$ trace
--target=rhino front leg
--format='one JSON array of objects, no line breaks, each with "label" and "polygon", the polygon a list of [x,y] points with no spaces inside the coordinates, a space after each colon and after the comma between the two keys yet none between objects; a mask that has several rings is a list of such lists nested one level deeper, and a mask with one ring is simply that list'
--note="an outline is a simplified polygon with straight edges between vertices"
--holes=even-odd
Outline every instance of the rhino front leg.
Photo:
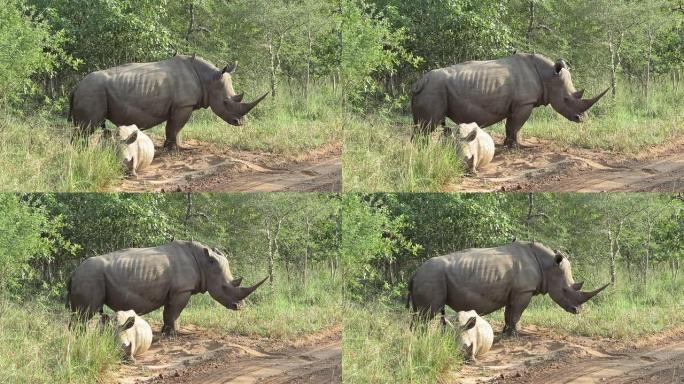
[{"label": "rhino front leg", "polygon": [[182,311],[186,306],[191,296],[191,292],[183,292],[175,295],[171,297],[164,307],[163,314],[163,320],[164,324],[162,328],[162,334],[168,336],[174,336],[176,333],[176,322]]},{"label": "rhino front leg", "polygon": [[519,132],[522,127],[529,118],[534,107],[533,105],[524,105],[514,109],[511,115],[506,119],[506,137],[504,143],[509,149],[520,148],[519,137]]},{"label": "rhino front leg", "polygon": [[171,117],[167,122],[165,129],[165,134],[166,136],[164,144],[164,148],[169,149],[179,148],[180,144],[180,138],[179,136],[180,132],[189,119],[193,111],[192,106],[173,110]]},{"label": "rhino front leg", "polygon": [[523,293],[511,297],[510,301],[505,308],[505,325],[503,331],[503,335],[506,336],[516,337],[518,335],[517,330],[517,325],[523,312],[529,304],[532,297],[532,293]]}]

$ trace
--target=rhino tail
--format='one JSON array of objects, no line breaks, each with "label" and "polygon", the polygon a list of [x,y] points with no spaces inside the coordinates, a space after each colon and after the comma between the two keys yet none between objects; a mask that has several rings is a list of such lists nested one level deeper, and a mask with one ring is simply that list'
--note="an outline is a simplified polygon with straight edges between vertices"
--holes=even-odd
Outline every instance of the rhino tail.
[{"label": "rhino tail", "polygon": [[413,278],[412,276],[408,282],[408,290],[406,303],[406,307],[407,309],[411,307],[410,306],[412,299],[412,292],[413,282]]},{"label": "rhino tail", "polygon": [[71,91],[69,98],[69,109],[67,119],[68,122],[72,122],[73,124],[73,105],[75,89]]},{"label": "rhino tail", "polygon": [[66,285],[66,291],[67,289],[66,296],[65,307],[66,309],[70,309],[70,300],[71,282],[72,282],[71,278],[69,278]]}]

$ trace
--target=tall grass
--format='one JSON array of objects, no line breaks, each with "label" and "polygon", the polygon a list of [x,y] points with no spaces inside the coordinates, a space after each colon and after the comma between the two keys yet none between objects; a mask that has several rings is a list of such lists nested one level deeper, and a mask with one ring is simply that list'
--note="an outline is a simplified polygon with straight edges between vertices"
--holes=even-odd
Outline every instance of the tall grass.
[{"label": "tall grass", "polygon": [[365,306],[349,305],[344,318],[343,361],[343,383],[431,383],[448,382],[448,373],[458,368],[463,360],[459,349],[457,337],[453,331],[443,327],[437,321],[424,326],[417,326],[413,330],[409,330],[410,316],[407,311],[389,309],[378,303]]},{"label": "tall grass", "polygon": [[68,192],[77,191],[100,190],[121,177],[123,173],[113,146],[99,145],[89,145],[84,140],[71,143],[68,132],[71,128],[64,122],[53,121],[43,117],[19,117],[11,115],[0,115],[0,189],[4,191],[61,191]]},{"label": "tall grass", "polygon": [[[237,334],[250,337],[259,336],[282,340],[293,340],[304,335],[313,333],[341,323],[343,311],[341,310],[342,302],[341,286],[339,281],[319,276],[311,278],[306,285],[277,280],[272,288],[266,282],[246,300],[245,308],[239,311],[230,311],[215,301],[207,294],[193,296],[190,303],[182,313],[180,319],[181,324],[191,324],[232,334]],[[162,311],[158,310],[146,317],[158,323],[162,323]]]},{"label": "tall grass", "polygon": [[[3,111],[0,115],[0,171],[0,191],[58,191],[62,192],[85,191],[100,191],[119,181],[124,174],[113,147],[105,145],[93,145],[86,140],[71,142],[70,138],[73,127],[62,117],[43,111],[27,116]],[[250,113],[248,123],[240,127],[231,126],[208,110],[195,111],[189,123],[181,132],[182,138],[190,138],[209,142],[220,148],[267,152],[286,155],[295,155],[342,140],[341,104],[337,92],[325,84],[311,86],[307,99],[299,88],[288,89],[282,86],[281,93],[275,98],[269,97]],[[147,132],[162,139],[164,135],[164,124]]]},{"label": "tall grass", "polygon": [[0,299],[0,377],[2,382],[15,384],[58,383],[79,383],[88,384],[96,382],[107,376],[107,372],[114,368],[120,360],[117,343],[111,333],[95,331],[68,330],[68,315],[63,311],[55,310],[55,308],[32,302],[17,304]]},{"label": "tall grass", "polygon": [[343,155],[343,184],[345,192],[373,192],[396,191],[415,192],[438,191],[447,189],[449,184],[457,180],[464,173],[464,165],[459,153],[453,144],[442,140],[436,141],[430,140],[411,142],[408,120],[404,119],[399,122],[380,116],[360,117],[348,116],[345,125],[345,143]]},{"label": "tall grass", "polygon": [[[229,147],[234,149],[251,151],[255,150],[287,155],[294,155],[342,140],[342,116],[339,95],[328,84],[314,85],[310,90],[307,99],[300,89],[281,87],[276,97],[269,96],[254,109],[248,117],[248,123],[242,126],[233,126],[226,123],[208,109],[195,111],[190,120],[181,132],[182,138],[189,138],[213,143],[220,147]],[[161,138],[164,136],[164,127],[160,126],[150,132]]]},{"label": "tall grass", "polygon": [[[380,303],[387,301],[370,299],[370,304],[350,304],[343,321],[344,328],[343,375],[344,383],[427,383],[450,382],[449,372],[457,372],[462,362],[453,332],[441,329],[436,320],[426,326],[409,329],[410,315],[403,305],[389,306]],[[614,286],[604,291],[584,305],[582,313],[575,315],[567,313],[547,296],[536,296],[523,314],[519,326],[523,327],[532,324],[554,330],[561,334],[570,334],[594,337],[599,336],[620,340],[631,341],[684,324],[684,277],[673,279],[665,273],[655,274],[648,282],[638,279],[631,280],[626,276]],[[503,308],[484,318],[493,323],[495,333],[500,333],[503,322]],[[599,285],[587,283],[588,286]]]},{"label": "tall grass", "polygon": [[[532,303],[523,314],[520,324],[533,324],[562,331],[567,333],[586,336],[600,336],[623,340],[632,340],[641,336],[654,334],[663,331],[672,326],[684,324],[684,278],[673,279],[663,274],[652,279],[647,283],[639,279],[619,280],[616,286],[608,288],[583,306],[583,311],[578,315],[573,315],[564,311],[547,296],[533,298]],[[493,319],[503,321],[503,310],[492,314]]]},{"label": "tall grass", "polygon": [[[386,111],[384,116],[348,116],[345,122],[345,133],[343,163],[344,190],[351,192],[371,192],[390,191],[413,192],[450,190],[458,183],[465,169],[458,155],[451,146],[440,143],[418,145],[410,141],[411,119],[409,115],[396,114],[390,115]],[[589,110],[589,120],[580,124],[572,123],[554,111],[551,106],[536,108],[531,117],[522,128],[521,136],[543,138],[563,146],[605,150],[626,154],[634,154],[656,145],[665,144],[684,135],[684,91],[662,85],[654,87],[648,99],[636,88],[622,87],[615,99],[608,94]],[[486,130],[504,135],[504,121]],[[448,120],[449,126],[454,124]]]}]

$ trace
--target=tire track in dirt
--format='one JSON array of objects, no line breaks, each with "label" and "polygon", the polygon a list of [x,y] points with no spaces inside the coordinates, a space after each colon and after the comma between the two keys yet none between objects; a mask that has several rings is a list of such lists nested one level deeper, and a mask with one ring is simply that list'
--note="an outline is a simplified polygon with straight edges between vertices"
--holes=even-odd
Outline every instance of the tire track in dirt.
[{"label": "tire track in dirt", "polygon": [[289,343],[262,338],[250,338],[242,336],[221,335],[206,329],[189,326],[182,329],[180,335],[175,337],[160,337],[157,333],[149,351],[138,357],[135,363],[122,365],[115,381],[120,384],[131,384],[206,383],[211,384],[234,383],[341,383],[342,339],[341,327],[336,326],[316,334],[309,335]]},{"label": "tire track in dirt", "polygon": [[560,147],[549,141],[531,138],[524,141],[525,148],[517,151],[508,151],[499,147],[492,163],[475,177],[464,177],[461,184],[451,188],[458,191],[515,191],[538,192],[615,192],[621,191],[644,192],[671,192],[684,190],[684,137],[669,144],[651,148],[636,156],[627,156],[606,151],[567,147]]},{"label": "tire track in dirt", "polygon": [[120,185],[114,187],[113,191],[136,192],[186,191],[203,192],[217,192],[250,191],[267,192],[286,191],[309,192],[341,192],[341,143],[334,143],[297,156],[285,156],[271,153],[254,151],[240,151],[228,149],[218,150],[215,145],[194,140],[183,142],[184,148],[178,151],[166,151],[159,147],[155,148],[155,158],[149,167],[139,172],[137,179],[124,179]]},{"label": "tire track in dirt", "polygon": [[518,338],[506,339],[497,338],[491,351],[476,363],[466,365],[455,376],[453,382],[464,384],[484,383],[509,384],[577,384],[600,383],[627,384],[656,383],[684,383],[684,329],[674,329],[660,334],[630,342],[619,341],[605,338],[576,336],[564,334],[542,327],[526,326]]}]

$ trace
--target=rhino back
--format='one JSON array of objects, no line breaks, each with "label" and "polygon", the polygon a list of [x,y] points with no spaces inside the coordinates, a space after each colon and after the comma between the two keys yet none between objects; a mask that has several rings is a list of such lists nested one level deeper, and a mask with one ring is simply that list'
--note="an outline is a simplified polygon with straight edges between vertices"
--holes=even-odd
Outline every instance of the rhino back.
[{"label": "rhino back", "polygon": [[142,132],[139,132],[138,137],[137,142],[136,140],[138,161],[137,162],[137,169],[142,169],[148,166],[152,163],[154,156],[154,145],[152,141],[149,136]]},{"label": "rhino back", "polygon": [[148,313],[164,305],[168,297],[173,293],[191,291],[199,284],[199,273],[194,260],[185,247],[179,246],[176,241],[163,246],[147,248],[135,248],[127,249],[100,256],[104,263],[104,278],[106,282],[106,305],[115,310],[133,310],[140,315]]},{"label": "rhino back", "polygon": [[135,325],[133,328],[134,332],[135,344],[135,349],[131,352],[135,355],[140,355],[147,351],[150,347],[152,342],[153,337],[153,333],[151,327],[148,322],[141,317],[137,315]]},{"label": "rhino back", "polygon": [[106,89],[109,118],[117,125],[137,124],[140,129],[147,129],[169,118],[169,112],[172,108],[185,107],[191,107],[199,104],[202,96],[202,88],[197,75],[184,57],[176,57],[163,61],[147,63],[132,63],[100,71]]},{"label": "rhino back", "polygon": [[477,248],[465,250],[439,257],[443,260],[448,291],[447,298],[449,305],[455,310],[474,310],[480,314],[488,314],[500,308],[506,304],[512,292],[518,293],[536,290],[540,280],[540,274],[539,269],[530,256],[530,251],[519,243],[515,243],[495,248]]},{"label": "rhino back", "polygon": [[495,146],[494,142],[492,138],[488,133],[478,127],[478,136],[476,140],[478,148],[477,149],[477,163],[476,168],[484,167],[488,165],[493,159],[495,152]]},{"label": "rhino back", "polygon": [[438,70],[442,74],[447,91],[449,116],[457,123],[477,122],[481,127],[486,127],[509,116],[512,107],[529,104],[535,104],[540,100],[543,91],[541,81],[530,58],[526,55],[514,55],[509,57],[486,61],[471,61]]}]

